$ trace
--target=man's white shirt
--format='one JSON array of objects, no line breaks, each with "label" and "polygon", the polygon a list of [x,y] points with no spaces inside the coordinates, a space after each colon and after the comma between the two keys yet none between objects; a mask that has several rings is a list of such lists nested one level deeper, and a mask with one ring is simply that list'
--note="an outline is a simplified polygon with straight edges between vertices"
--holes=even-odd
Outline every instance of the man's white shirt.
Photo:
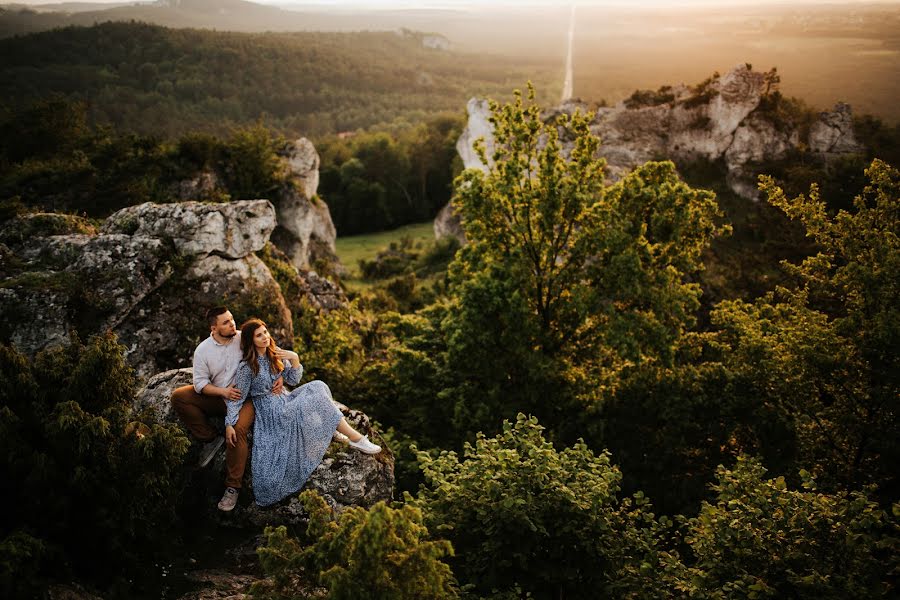
[{"label": "man's white shirt", "polygon": [[228,344],[219,344],[212,335],[198,345],[193,355],[193,386],[198,393],[202,393],[203,388],[210,383],[218,387],[226,388],[233,384],[239,364],[242,358],[240,343],[241,332],[239,330]]}]

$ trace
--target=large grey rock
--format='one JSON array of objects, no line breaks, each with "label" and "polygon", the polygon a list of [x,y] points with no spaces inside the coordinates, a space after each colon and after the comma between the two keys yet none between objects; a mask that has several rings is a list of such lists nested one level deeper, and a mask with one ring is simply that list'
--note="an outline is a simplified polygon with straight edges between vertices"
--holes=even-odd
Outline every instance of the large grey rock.
[{"label": "large grey rock", "polygon": [[24,272],[6,279],[0,293],[0,321],[9,332],[5,341],[13,343],[22,351],[33,353],[51,346],[66,343],[72,330],[80,330],[87,333],[113,329],[131,310],[170,276],[174,269],[169,262],[172,252],[162,241],[144,237],[134,237],[117,234],[93,236],[79,234],[30,238],[15,255],[23,264]]},{"label": "large grey rock", "polygon": [[451,203],[447,203],[439,212],[434,221],[433,226],[436,238],[451,237],[455,237],[461,244],[465,244],[466,238],[460,219],[456,214]]},{"label": "large grey rock", "polygon": [[190,256],[216,254],[229,258],[242,258],[248,254],[262,249],[276,225],[274,208],[267,200],[248,200],[239,202],[217,203],[188,202],[167,204],[146,203],[126,208],[111,215],[104,223],[100,233],[119,233],[170,240],[178,252]]},{"label": "large grey rock", "polygon": [[223,304],[230,308],[238,324],[252,317],[262,318],[278,342],[288,348],[292,345],[293,333],[292,317],[279,286],[266,266],[257,256],[252,254],[234,261],[215,255],[203,257],[178,272],[147,297],[114,328],[126,348],[130,362],[134,365],[139,376],[145,377],[174,366],[189,364],[196,345],[209,334],[202,316],[208,307]]},{"label": "large grey rock", "polygon": [[[304,488],[317,490],[335,510],[339,511],[349,506],[369,507],[382,500],[390,500],[393,494],[394,478],[394,457],[384,441],[372,428],[370,420],[365,414],[334,402],[351,425],[384,448],[383,452],[374,456],[364,454],[350,448],[344,441],[334,440],[319,467],[315,470]],[[232,513],[222,516],[211,506],[212,514],[225,525],[243,527],[283,524],[296,525],[304,523],[307,517],[295,494],[272,507],[261,508],[252,503],[252,475],[248,466],[240,506]],[[192,379],[190,367],[155,374],[136,395],[133,406],[138,412],[149,411],[165,423],[180,423],[170,404],[170,397],[173,390],[183,385],[189,385]],[[209,487],[220,492],[224,474],[224,448],[200,476]],[[223,418],[214,420],[219,429],[224,429]],[[194,455],[200,445],[194,444]]]},{"label": "large grey rock", "polygon": [[208,169],[197,173],[194,177],[177,182],[171,186],[170,191],[171,195],[177,200],[181,202],[194,201],[208,201],[225,196],[226,192],[222,185],[218,176],[214,171]]},{"label": "large grey rock", "polygon": [[174,369],[155,374],[149,378],[146,384],[137,392],[133,407],[138,413],[149,412],[158,423],[179,423],[177,414],[175,413],[169,400],[174,389],[193,384],[193,371],[191,367],[186,368]]},{"label": "large grey rock", "polygon": [[[44,234],[60,230],[53,223],[67,223],[72,219],[15,219],[0,225],[0,238],[10,242],[3,247],[5,261],[0,288],[0,341],[12,343],[28,354],[69,341],[72,330],[84,337],[112,329],[126,347],[129,360],[141,377],[190,362],[193,349],[208,333],[203,314],[210,305],[228,304],[239,321],[252,316],[262,317],[281,342],[289,347],[293,338],[291,315],[279,286],[264,263],[252,252],[263,247],[274,225],[275,208],[267,201],[246,201],[227,205],[195,203],[164,205],[146,204],[119,211],[96,233]],[[30,227],[28,236],[15,235],[25,226]],[[37,221],[44,225],[30,228]]]},{"label": "large grey rock", "polygon": [[296,268],[303,270],[313,269],[317,262],[323,262],[333,266],[333,271],[342,271],[335,249],[336,231],[327,205],[316,194],[319,178],[319,157],[312,143],[304,137],[288,144],[281,153],[287,173],[287,181],[272,197],[277,213],[277,226],[271,237],[272,243],[285,253]]}]

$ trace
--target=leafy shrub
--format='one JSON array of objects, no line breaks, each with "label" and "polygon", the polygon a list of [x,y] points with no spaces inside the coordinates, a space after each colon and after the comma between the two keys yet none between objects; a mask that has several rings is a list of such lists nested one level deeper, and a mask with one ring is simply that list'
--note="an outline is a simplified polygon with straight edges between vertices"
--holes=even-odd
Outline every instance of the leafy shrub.
[{"label": "leafy shrub", "polygon": [[[504,422],[502,432],[492,439],[479,434],[474,446],[466,444],[462,462],[454,452],[443,452],[436,458],[423,452],[419,455],[427,484],[413,502],[424,510],[429,530],[449,539],[457,553],[455,569],[459,578],[484,593],[516,584],[540,597],[595,598],[625,585],[645,554],[655,551],[650,534],[654,519],[642,506],[632,506],[631,500],[617,501],[621,475],[606,453],[596,455],[582,442],[558,452],[544,437],[536,419],[519,414],[515,423]],[[636,503],[644,504],[639,495]]]},{"label": "leafy shrub", "polygon": [[381,501],[368,510],[358,507],[349,507],[337,518],[322,498],[314,492],[307,490],[299,497],[311,517],[305,534],[309,542],[305,547],[289,536],[285,527],[266,527],[267,544],[257,549],[263,569],[270,580],[256,583],[251,590],[253,596],[262,600],[279,600],[297,597],[298,593],[305,593],[311,581],[326,586],[329,600],[352,600],[363,597],[375,600],[438,600],[458,597],[450,567],[440,559],[452,555],[452,548],[447,541],[430,541],[420,510],[410,505],[395,509]]},{"label": "leafy shrub", "polygon": [[766,471],[757,460],[741,457],[733,469],[718,468],[718,481],[712,488],[718,495],[714,503],[704,502],[698,518],[683,520],[686,531],[685,542],[690,550],[691,566],[687,566],[669,556],[664,558],[666,577],[680,597],[703,598],[767,598],[830,599],[890,597],[894,589],[888,581],[890,570],[898,568],[896,526],[882,510],[862,492],[824,494],[817,491],[815,481],[802,470],[803,490],[789,490],[783,477],[764,479]]}]

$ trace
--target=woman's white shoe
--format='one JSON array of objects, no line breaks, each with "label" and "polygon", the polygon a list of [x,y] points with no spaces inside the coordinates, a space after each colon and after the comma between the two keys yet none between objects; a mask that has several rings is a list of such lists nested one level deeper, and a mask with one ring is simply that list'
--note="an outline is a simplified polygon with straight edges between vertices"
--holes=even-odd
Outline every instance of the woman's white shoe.
[{"label": "woman's white shoe", "polygon": [[380,446],[370,442],[367,436],[363,436],[357,441],[350,441],[349,446],[362,452],[368,454],[378,454],[382,449]]}]

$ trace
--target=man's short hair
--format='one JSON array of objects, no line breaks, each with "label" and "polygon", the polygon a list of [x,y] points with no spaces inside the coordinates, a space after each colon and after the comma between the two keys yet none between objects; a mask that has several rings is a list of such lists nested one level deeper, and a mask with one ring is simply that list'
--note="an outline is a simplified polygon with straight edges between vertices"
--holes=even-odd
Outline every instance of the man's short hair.
[{"label": "man's short hair", "polygon": [[209,326],[212,327],[217,324],[218,316],[228,311],[228,308],[224,306],[219,306],[208,309],[206,313],[206,318]]}]

